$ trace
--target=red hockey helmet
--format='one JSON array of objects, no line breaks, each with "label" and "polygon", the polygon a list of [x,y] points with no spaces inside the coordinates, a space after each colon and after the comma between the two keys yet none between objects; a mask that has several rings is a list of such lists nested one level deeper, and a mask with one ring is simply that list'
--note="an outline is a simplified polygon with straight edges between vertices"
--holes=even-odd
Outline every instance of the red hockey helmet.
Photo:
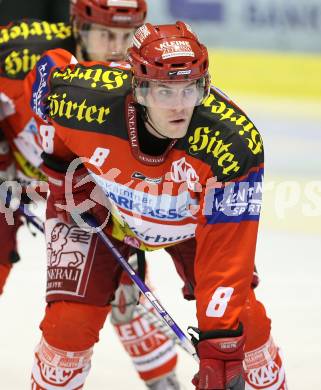
[{"label": "red hockey helmet", "polygon": [[199,41],[188,25],[183,22],[179,21],[172,25],[152,25],[147,23],[138,28],[134,34],[132,47],[128,48],[128,60],[132,67],[133,73],[133,85],[135,97],[140,104],[147,105],[146,99],[141,98],[146,96],[150,85],[149,81],[157,82],[180,81],[191,81],[195,80],[198,92],[198,98],[194,105],[201,104],[202,100],[209,94],[210,78],[208,72],[208,55],[207,48],[202,44]]},{"label": "red hockey helmet", "polygon": [[169,81],[190,80],[200,79],[208,74],[208,53],[206,47],[200,43],[196,36],[184,22],[179,21],[172,25],[153,25],[146,23],[136,30],[133,39],[133,45],[128,50],[128,59],[133,69],[134,76],[141,79]]},{"label": "red hockey helmet", "polygon": [[79,24],[88,23],[95,23],[109,27],[137,28],[143,24],[145,20],[147,11],[147,6],[145,0],[71,0],[70,5],[70,12],[71,18],[75,19]]}]

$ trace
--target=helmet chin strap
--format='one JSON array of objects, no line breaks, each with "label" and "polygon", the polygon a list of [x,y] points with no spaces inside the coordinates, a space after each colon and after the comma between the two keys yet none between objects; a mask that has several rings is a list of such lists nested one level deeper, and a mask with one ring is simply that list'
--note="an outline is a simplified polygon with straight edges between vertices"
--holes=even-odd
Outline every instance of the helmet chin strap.
[{"label": "helmet chin strap", "polygon": [[90,61],[90,58],[88,52],[85,48],[84,45],[80,45],[81,53],[82,57],[84,61]]},{"label": "helmet chin strap", "polygon": [[79,47],[83,62],[84,61],[90,61],[90,57],[88,52],[86,48],[86,46],[79,32],[77,32],[75,39],[76,43]]},{"label": "helmet chin strap", "polygon": [[143,115],[145,123],[147,123],[157,134],[161,136],[162,139],[172,139],[167,136],[161,133],[157,130],[152,122],[152,121],[145,106],[142,106],[143,110]]}]

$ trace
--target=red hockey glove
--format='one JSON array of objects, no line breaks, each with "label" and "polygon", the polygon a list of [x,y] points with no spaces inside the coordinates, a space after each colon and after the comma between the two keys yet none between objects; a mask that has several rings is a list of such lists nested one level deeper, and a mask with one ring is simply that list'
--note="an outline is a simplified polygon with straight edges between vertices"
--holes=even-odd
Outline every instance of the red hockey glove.
[{"label": "red hockey glove", "polygon": [[48,176],[48,181],[50,194],[48,200],[48,204],[52,205],[58,218],[64,222],[70,224],[76,224],[83,226],[84,222],[81,216],[84,212],[93,215],[101,224],[101,228],[105,227],[109,216],[109,212],[106,201],[106,197],[98,186],[94,182],[86,168],[82,167],[71,174],[59,172],[43,164],[42,169],[44,173]]},{"label": "red hockey glove", "polygon": [[[198,355],[200,359],[200,366],[199,371],[194,377],[192,382],[195,386],[196,390],[221,390],[225,389],[234,390],[244,390],[245,386],[242,363],[244,356],[243,348],[246,336],[242,335],[242,324],[238,329],[234,331],[224,330],[200,333],[200,341],[196,342],[196,347]],[[195,339],[192,341],[195,343]]]}]

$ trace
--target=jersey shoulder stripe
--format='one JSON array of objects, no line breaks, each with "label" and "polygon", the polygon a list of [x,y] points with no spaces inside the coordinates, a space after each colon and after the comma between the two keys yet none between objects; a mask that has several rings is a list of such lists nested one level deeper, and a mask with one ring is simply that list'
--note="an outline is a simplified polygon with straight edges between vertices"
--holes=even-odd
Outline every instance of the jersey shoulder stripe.
[{"label": "jersey shoulder stripe", "polygon": [[26,100],[29,101],[33,112],[43,121],[47,121],[47,111],[46,98],[50,91],[49,86],[50,73],[58,66],[65,66],[66,64],[75,63],[76,61],[72,54],[65,50],[61,49],[56,49],[44,53],[44,54],[37,63],[34,69],[29,73],[24,82],[24,88]]}]

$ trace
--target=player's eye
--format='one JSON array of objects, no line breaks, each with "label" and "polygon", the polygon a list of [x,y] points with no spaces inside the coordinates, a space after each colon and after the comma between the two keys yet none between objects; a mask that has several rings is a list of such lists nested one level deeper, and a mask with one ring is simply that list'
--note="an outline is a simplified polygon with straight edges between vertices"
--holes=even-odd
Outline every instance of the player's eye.
[{"label": "player's eye", "polygon": [[116,34],[113,32],[109,31],[105,31],[104,39],[105,38],[109,40],[115,40],[116,38]]},{"label": "player's eye", "polygon": [[190,96],[194,94],[195,90],[195,88],[193,87],[187,87],[189,88],[184,88],[184,95],[186,96]]},{"label": "player's eye", "polygon": [[130,33],[126,33],[125,35],[124,33],[123,40],[124,41],[126,42],[131,38],[132,34]]},{"label": "player's eye", "polygon": [[169,97],[173,95],[173,92],[169,89],[158,89],[157,94],[161,97]]}]

